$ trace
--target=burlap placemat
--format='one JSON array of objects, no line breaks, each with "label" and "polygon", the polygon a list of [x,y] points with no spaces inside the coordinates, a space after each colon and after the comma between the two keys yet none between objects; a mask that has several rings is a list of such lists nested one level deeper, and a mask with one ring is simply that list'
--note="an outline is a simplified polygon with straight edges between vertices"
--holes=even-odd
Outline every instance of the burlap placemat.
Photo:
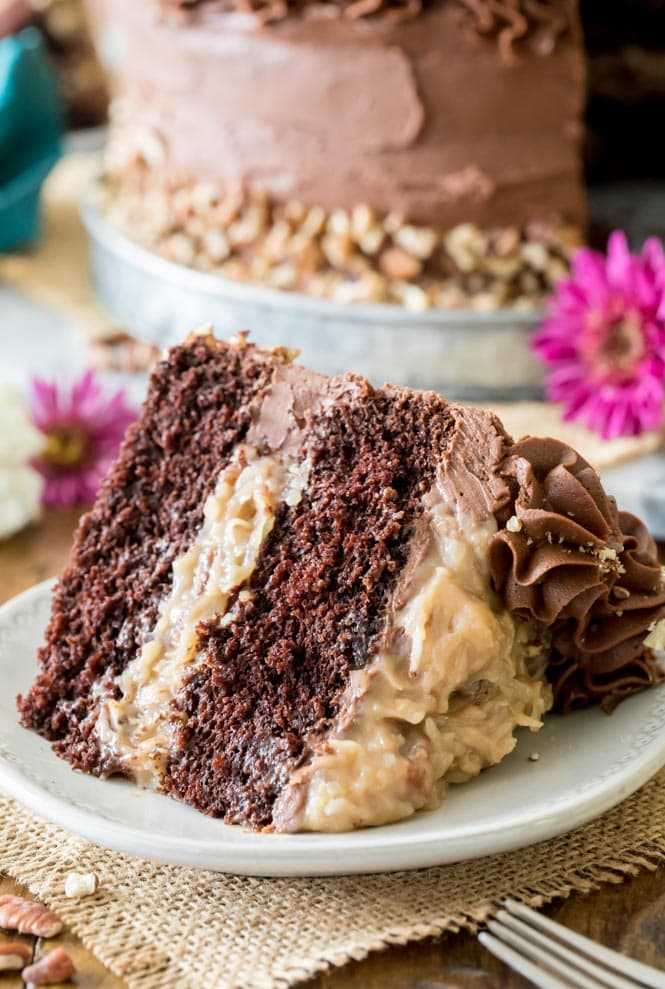
[{"label": "burlap placemat", "polygon": [[[575,891],[586,892],[605,882],[615,882],[665,861],[665,774],[664,770],[636,794],[601,819],[570,834],[528,849],[467,863],[406,873],[326,879],[251,879],[157,865],[99,848],[37,818],[0,794],[0,869],[30,888],[33,893],[56,910],[95,955],[133,989],[269,989],[290,986],[328,968],[365,957],[370,951],[463,928],[473,929],[508,895],[536,905]],[[101,888],[96,896],[78,902],[64,896],[64,877],[73,869],[98,872]]]}]

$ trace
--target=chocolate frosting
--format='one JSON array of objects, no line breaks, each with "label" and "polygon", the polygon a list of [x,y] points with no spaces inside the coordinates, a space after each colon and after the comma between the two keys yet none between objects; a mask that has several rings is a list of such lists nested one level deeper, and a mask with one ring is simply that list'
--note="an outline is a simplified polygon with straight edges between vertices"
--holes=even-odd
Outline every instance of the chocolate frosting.
[{"label": "chocolate frosting", "polygon": [[[517,47],[526,46],[541,55],[549,55],[574,22],[574,11],[570,0],[481,0],[442,0],[462,9],[470,26],[478,35],[495,40],[505,61],[514,62]],[[184,20],[202,6],[210,12],[234,12],[254,15],[262,24],[297,16],[326,19],[342,17],[352,20],[374,17],[395,21],[409,20],[417,16],[426,8],[436,5],[437,0],[160,0],[161,7],[167,14],[179,16]]]},{"label": "chocolate frosting", "polygon": [[[100,52],[113,53],[122,115],[114,125],[116,138],[142,130],[158,136],[164,161],[151,165],[168,182],[186,179],[262,190],[275,202],[293,201],[331,211],[366,204],[382,216],[393,213],[443,232],[466,221],[488,229],[507,226],[525,227],[536,219],[560,217],[575,225],[583,225],[585,210],[580,173],[579,142],[584,90],[583,52],[577,19],[548,58],[539,57],[527,42],[538,30],[518,41],[519,59],[507,66],[493,43],[480,34],[466,4],[453,0],[426,5],[421,15],[397,22],[387,17],[288,17],[265,26],[251,13],[228,12],[211,2],[166,15],[164,6],[127,0],[87,0],[97,23]],[[563,10],[563,0],[548,6]]]},{"label": "chocolate frosting", "polygon": [[249,443],[274,452],[296,454],[300,449],[303,433],[314,415],[328,407],[345,395],[366,390],[370,387],[363,379],[348,375],[344,377],[329,377],[286,362],[276,367],[268,387],[253,412],[251,425],[246,439]]},{"label": "chocolate frosting", "polygon": [[161,6],[167,13],[179,15],[183,18],[200,7],[205,7],[211,12],[233,12],[251,14],[260,22],[265,24],[295,16],[322,19],[342,17],[352,20],[374,16],[384,17],[396,21],[410,19],[418,15],[423,10],[423,0],[161,0]]},{"label": "chocolate frosting", "polygon": [[574,19],[573,9],[569,0],[553,3],[546,0],[456,0],[468,13],[473,27],[478,34],[496,39],[504,62],[511,63],[515,61],[518,47],[524,46],[541,55],[548,55],[553,52],[559,39],[569,31]]},{"label": "chocolate frosting", "polygon": [[490,520],[504,509],[511,499],[511,493],[505,479],[499,471],[510,439],[495,415],[487,410],[451,405],[455,426],[449,449],[442,459],[437,476],[437,486],[449,505],[453,506],[461,516],[472,519],[477,523],[482,523]]},{"label": "chocolate frosting", "polygon": [[614,500],[606,495],[594,469],[573,450],[557,440],[527,438],[509,448],[501,470],[511,492],[511,502],[497,511],[501,527],[491,542],[489,553],[490,571],[494,586],[513,615],[538,622],[551,632],[552,658],[548,673],[553,684],[556,706],[564,711],[600,699],[604,709],[611,710],[624,696],[664,677],[653,655],[643,644],[650,626],[665,614],[665,589],[654,543],[643,524],[629,513],[618,512]]}]

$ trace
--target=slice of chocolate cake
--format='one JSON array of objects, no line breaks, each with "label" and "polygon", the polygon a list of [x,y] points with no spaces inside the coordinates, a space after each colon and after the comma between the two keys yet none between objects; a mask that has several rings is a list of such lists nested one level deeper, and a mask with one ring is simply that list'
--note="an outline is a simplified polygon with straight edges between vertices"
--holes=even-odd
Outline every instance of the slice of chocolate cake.
[{"label": "slice of chocolate cake", "polygon": [[330,831],[390,822],[441,802],[448,783],[466,780],[511,752],[517,725],[537,729],[551,704],[565,710],[600,699],[608,709],[628,693],[661,679],[656,653],[665,606],[665,590],[653,542],[637,519],[618,513],[592,469],[571,450],[554,440],[512,442],[492,413],[450,405],[441,396],[388,386],[376,390],[359,377],[326,378],[292,365],[287,350],[261,350],[241,338],[229,344],[198,335],[171,352],[152,377],[148,398],[93,509],[80,523],[70,565],[57,586],[36,682],[19,704],[23,724],[45,736],[75,767],[96,774],[123,773],[142,785],[163,790],[209,814],[257,828]]}]

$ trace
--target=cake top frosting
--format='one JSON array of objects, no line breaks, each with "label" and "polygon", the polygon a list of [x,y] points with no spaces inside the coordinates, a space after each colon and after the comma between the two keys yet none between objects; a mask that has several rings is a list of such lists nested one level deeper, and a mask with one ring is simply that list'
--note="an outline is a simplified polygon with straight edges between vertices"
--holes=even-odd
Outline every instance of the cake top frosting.
[{"label": "cake top frosting", "polygon": [[341,17],[351,20],[380,17],[392,21],[408,20],[416,17],[429,7],[445,2],[454,3],[460,10],[470,29],[479,36],[496,40],[503,59],[508,62],[513,60],[519,47],[523,45],[540,54],[547,55],[554,49],[559,38],[568,33],[574,20],[574,12],[571,0],[157,0],[166,13],[183,17],[196,16],[202,7],[209,14],[234,12],[254,15],[263,23],[279,21],[291,16],[327,19]]}]

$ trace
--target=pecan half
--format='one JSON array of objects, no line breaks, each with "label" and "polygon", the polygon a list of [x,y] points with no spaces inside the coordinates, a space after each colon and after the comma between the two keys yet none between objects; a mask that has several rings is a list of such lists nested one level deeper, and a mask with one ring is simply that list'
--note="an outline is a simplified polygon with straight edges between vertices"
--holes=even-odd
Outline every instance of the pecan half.
[{"label": "pecan half", "polygon": [[32,954],[30,947],[24,942],[14,941],[0,944],[0,973],[11,971],[19,971],[29,962]]},{"label": "pecan half", "polygon": [[39,937],[48,938],[54,937],[62,931],[63,923],[55,914],[44,905],[19,896],[9,895],[2,895],[0,899],[0,927]]},{"label": "pecan half", "polygon": [[69,954],[62,948],[56,948],[38,961],[22,970],[22,977],[25,982],[36,986],[49,985],[68,981],[76,972],[76,968]]}]

